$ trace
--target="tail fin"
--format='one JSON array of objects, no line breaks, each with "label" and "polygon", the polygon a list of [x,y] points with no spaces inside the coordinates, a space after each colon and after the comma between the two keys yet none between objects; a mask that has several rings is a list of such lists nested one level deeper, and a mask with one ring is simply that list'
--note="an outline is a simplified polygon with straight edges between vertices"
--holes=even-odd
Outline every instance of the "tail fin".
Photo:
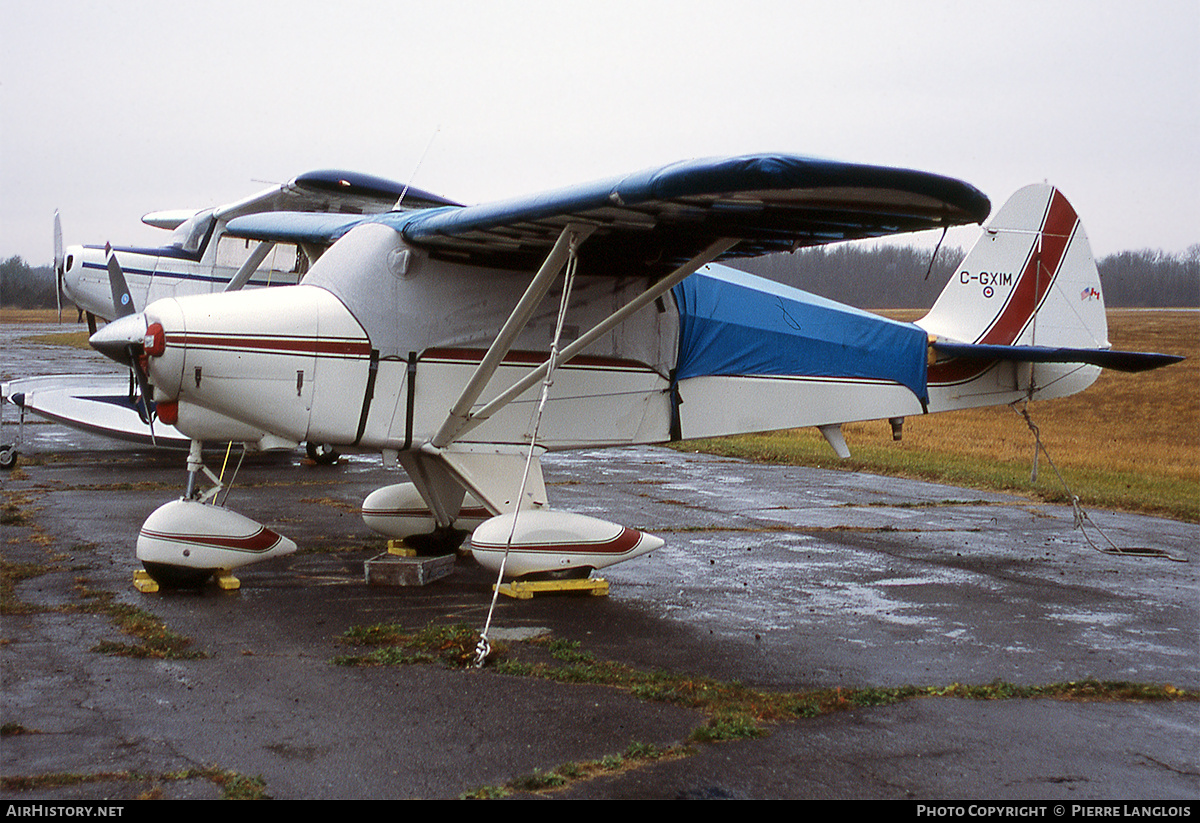
[{"label": "tail fin", "polygon": [[934,361],[929,366],[930,411],[1013,402],[1022,399],[1061,397],[1081,391],[1095,381],[1102,367],[1134,372],[1160,367],[1183,359],[1175,355],[1112,351],[1107,337],[1107,322],[1099,275],[1086,234],[1073,207],[1052,185],[1030,185],[1016,192],[989,223],[927,315],[916,323],[930,335]]},{"label": "tail fin", "polygon": [[916,323],[932,335],[960,343],[1105,349],[1109,347],[1106,316],[1099,275],[1085,231],[1073,207],[1057,189],[1044,183],[1021,188],[1004,204],[958,268],[928,314]]},{"label": "tail fin", "polygon": [[1022,355],[1032,354],[1034,349],[1107,350],[1107,322],[1098,271],[1077,214],[1063,195],[1050,185],[1031,185],[1017,191],[990,221],[925,318],[916,323],[930,334],[934,358],[927,371],[931,411],[1010,403],[1022,399],[1061,397],[1087,389],[1101,373],[1099,367],[1078,363],[1047,363],[1041,358],[1012,357],[1018,346]]}]

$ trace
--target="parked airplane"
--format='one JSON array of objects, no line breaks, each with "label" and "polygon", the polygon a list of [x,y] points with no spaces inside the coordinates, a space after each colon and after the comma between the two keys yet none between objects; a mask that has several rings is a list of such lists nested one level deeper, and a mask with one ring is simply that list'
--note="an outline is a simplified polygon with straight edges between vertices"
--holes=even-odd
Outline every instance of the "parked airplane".
[{"label": "parked airplane", "polygon": [[98,331],[91,344],[115,358],[138,364],[154,392],[159,416],[193,438],[187,494],[152,513],[138,537],[138,556],[154,577],[169,583],[202,581],[212,572],[294,551],[295,544],[247,518],[208,502],[217,489],[200,494],[200,442],[213,437],[211,414],[295,441],[310,440],[380,452],[412,481],[378,490],[363,503],[367,525],[432,549],[452,550],[470,533],[474,557],[502,575],[580,575],[649,552],[663,541],[634,529],[549,508],[538,458],[545,450],[626,445],[813,425],[844,455],[841,423],[1069,395],[1093,383],[1101,367],[1138,370],[1176,361],[1173,356],[1110,351],[1099,278],[1082,225],[1064,196],[1048,184],[1022,188],[995,216],[928,314],[916,323],[900,323],[718,265],[716,261],[853,239],[982,222],[991,210],[987,198],[967,183],[923,172],[774,155],[688,161],[617,179],[506,202],[342,219],[276,212],[232,220],[227,234],[263,242],[333,243],[297,285],[270,290],[163,299]]},{"label": "parked airplane", "polygon": [[215,208],[151,212],[141,219],[148,225],[173,231],[166,244],[159,247],[113,247],[105,245],[74,245],[63,249],[60,220],[55,214],[55,266],[61,292],[88,316],[94,334],[96,317],[111,320],[115,313],[108,259],[114,255],[119,262],[133,305],[144,307],[156,299],[264,286],[296,284],[325,248],[319,243],[271,242],[255,243],[227,234],[227,222],[240,216],[278,211],[347,215],[458,205],[437,195],[378,177],[338,169],[304,173],[283,184],[273,186],[244,199]]},{"label": "parked airplane", "polygon": [[[454,205],[453,201],[414,187],[373,176],[338,169],[308,172],[239,201],[213,208],[153,212],[142,217],[145,224],[173,231],[165,246],[155,247],[76,245],[64,248],[61,222],[57,211],[54,217],[54,259],[61,313],[61,296],[65,296],[86,316],[91,333],[96,333],[96,318],[110,320],[162,298],[280,285],[295,285],[326,247],[322,243],[268,241],[259,243],[227,234],[227,222],[237,217],[271,211],[301,212],[338,217]],[[164,423],[154,426],[148,406],[138,395],[136,384],[122,375],[79,375],[25,377],[4,384],[2,397],[30,413],[85,431],[141,444],[187,448],[191,439]],[[259,449],[290,448],[296,444],[242,427],[239,441],[255,443]],[[11,468],[17,460],[17,443],[0,446],[0,467]],[[336,456],[325,445],[309,444],[309,456],[326,462]]]}]

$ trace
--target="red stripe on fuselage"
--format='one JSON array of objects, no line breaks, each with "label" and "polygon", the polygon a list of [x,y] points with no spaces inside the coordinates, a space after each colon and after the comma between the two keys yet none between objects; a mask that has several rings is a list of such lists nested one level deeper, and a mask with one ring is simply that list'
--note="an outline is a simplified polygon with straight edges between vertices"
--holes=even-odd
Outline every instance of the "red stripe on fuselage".
[{"label": "red stripe on fuselage", "polygon": [[209,334],[168,335],[165,340],[166,345],[187,348],[205,348],[221,350],[244,350],[267,354],[276,354],[353,357],[369,357],[371,352],[370,342],[348,339],[272,337],[240,337]]},{"label": "red stripe on fuselage", "polygon": [[[559,368],[585,368],[636,371],[644,372],[653,370],[643,362],[628,359],[587,355],[577,355],[568,361],[558,363]],[[486,349],[438,347],[426,349],[420,356],[420,362],[445,362],[451,364],[478,365],[483,359],[486,353]],[[503,358],[502,365],[538,366],[546,362],[549,356],[546,352],[511,350]]]}]

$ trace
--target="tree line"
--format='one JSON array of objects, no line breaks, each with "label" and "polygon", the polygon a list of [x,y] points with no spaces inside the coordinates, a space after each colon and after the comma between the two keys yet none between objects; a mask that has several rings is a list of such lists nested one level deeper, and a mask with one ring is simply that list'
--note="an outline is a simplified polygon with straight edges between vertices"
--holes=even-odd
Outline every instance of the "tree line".
[{"label": "tree line", "polygon": [[[906,246],[879,245],[875,246],[844,245],[815,248],[733,262],[734,267],[863,309],[917,309],[931,306],[966,254],[962,248],[941,248],[935,257],[933,251]],[[1125,251],[1096,261],[1107,307],[1200,307],[1200,244],[1194,244],[1183,254],[1171,254],[1156,250]]]},{"label": "tree line", "polygon": [[1200,305],[1200,244],[1193,244],[1184,254],[1172,255],[1155,250],[1129,251],[1107,256],[1098,262],[1106,305],[1125,307],[1195,307]]},{"label": "tree line", "polygon": [[[861,308],[929,308],[964,257],[961,247],[941,248],[935,257],[932,251],[897,245],[858,246],[844,244],[733,262],[734,267]],[[1097,261],[1107,307],[1200,307],[1200,244],[1195,244],[1182,254],[1171,254],[1156,250],[1127,251],[1107,256]],[[0,263],[0,307],[47,308],[55,306],[55,277],[51,266],[31,267],[17,255]]]},{"label": "tree line", "polygon": [[20,256],[14,256],[0,263],[0,306],[10,308],[50,308],[56,306],[55,293],[55,278],[52,266],[30,267]]}]

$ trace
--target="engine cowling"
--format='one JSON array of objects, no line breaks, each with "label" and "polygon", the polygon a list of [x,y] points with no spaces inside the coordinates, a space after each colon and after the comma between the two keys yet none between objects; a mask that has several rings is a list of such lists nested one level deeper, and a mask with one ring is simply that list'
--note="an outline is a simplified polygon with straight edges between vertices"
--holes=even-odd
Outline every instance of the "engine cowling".
[{"label": "engine cowling", "polygon": [[[370,393],[370,375],[374,356],[370,342],[360,325],[334,295],[318,287],[300,285],[164,299],[151,304],[144,312],[144,334],[138,338],[157,401],[184,403],[294,442],[313,441],[337,445],[355,442],[365,402]],[[190,436],[187,417],[182,415],[177,427]]]}]

